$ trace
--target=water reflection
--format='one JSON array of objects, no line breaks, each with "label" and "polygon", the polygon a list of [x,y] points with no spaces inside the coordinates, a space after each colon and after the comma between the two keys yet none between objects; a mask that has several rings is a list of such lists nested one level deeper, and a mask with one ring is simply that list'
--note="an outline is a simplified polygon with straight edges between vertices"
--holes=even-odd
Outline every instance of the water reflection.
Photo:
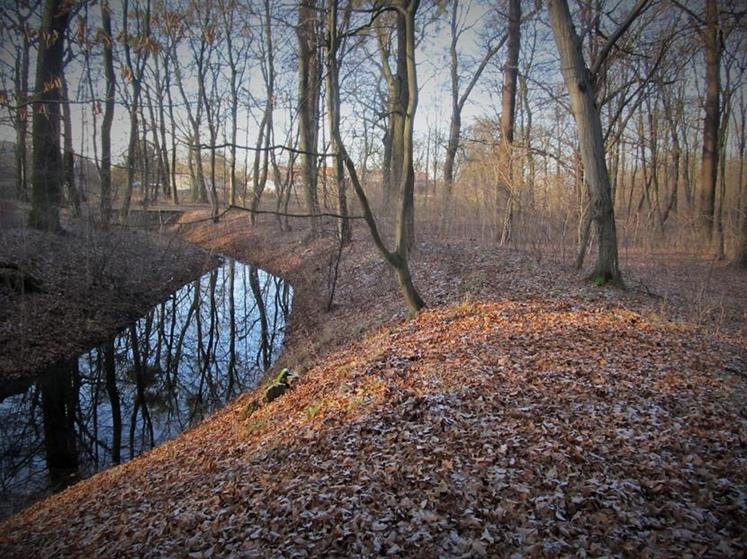
[{"label": "water reflection", "polygon": [[228,260],[225,264],[173,293],[170,297],[111,340],[73,360],[59,363],[34,380],[0,388],[0,518],[12,513],[44,494],[59,489],[110,465],[123,462],[168,439],[205,417],[245,390],[256,385],[280,352],[286,318],[290,310],[292,294],[289,284],[254,267]]}]

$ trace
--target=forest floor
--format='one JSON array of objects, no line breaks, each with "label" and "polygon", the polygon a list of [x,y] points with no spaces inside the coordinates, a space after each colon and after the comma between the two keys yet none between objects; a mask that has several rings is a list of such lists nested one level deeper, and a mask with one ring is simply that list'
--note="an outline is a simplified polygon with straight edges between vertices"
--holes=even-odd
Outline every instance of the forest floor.
[{"label": "forest floor", "polygon": [[[538,255],[465,243],[421,242],[412,260],[415,280],[430,308],[408,320],[394,281],[361,228],[353,245],[343,251],[332,310],[326,311],[329,273],[336,251],[332,239],[306,242],[301,231],[279,234],[271,222],[250,228],[246,214],[229,213],[217,226],[205,221],[184,226],[180,235],[202,247],[254,263],[290,280],[295,288],[293,310],[279,367],[289,367],[300,376],[289,393],[251,412],[263,389],[248,393],[205,422],[133,461],[99,474],[33,506],[0,525],[0,556],[154,557],[459,556],[712,556],[735,557],[747,553],[747,391],[746,344],[747,275],[726,266],[689,257],[669,255],[663,264],[644,257],[629,259],[627,291],[592,286],[566,265]],[[185,223],[204,217],[196,211],[181,217]]]},{"label": "forest floor", "polygon": [[13,266],[12,273],[21,273],[34,279],[37,288],[28,293],[4,279],[0,279],[0,381],[9,381],[35,374],[62,358],[71,358],[109,337],[165,298],[169,293],[217,264],[217,259],[207,251],[187,243],[171,234],[159,236],[132,229],[113,227],[108,233],[74,222],[68,222],[64,236],[18,227],[0,228],[0,268]]}]

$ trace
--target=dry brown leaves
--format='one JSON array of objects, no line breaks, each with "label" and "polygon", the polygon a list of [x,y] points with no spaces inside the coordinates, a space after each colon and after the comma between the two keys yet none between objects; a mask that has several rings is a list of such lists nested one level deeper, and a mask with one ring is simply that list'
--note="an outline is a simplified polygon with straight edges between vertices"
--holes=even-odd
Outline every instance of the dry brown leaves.
[{"label": "dry brown leaves", "polygon": [[318,556],[534,556],[739,556],[747,551],[747,418],[743,364],[736,350],[687,328],[658,323],[616,305],[568,298],[513,302],[468,302],[426,312],[414,320],[390,325],[332,355],[310,370],[291,392],[246,418],[242,412],[251,394],[186,435],[125,466],[106,472],[7,521],[1,529],[0,553],[6,556],[188,556],[295,557]]}]

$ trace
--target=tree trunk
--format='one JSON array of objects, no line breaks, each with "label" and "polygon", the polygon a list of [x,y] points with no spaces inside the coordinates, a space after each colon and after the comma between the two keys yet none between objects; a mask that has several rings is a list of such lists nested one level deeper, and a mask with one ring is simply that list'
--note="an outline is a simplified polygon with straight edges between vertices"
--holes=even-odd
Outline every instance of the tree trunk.
[{"label": "tree trunk", "polygon": [[316,237],[321,234],[319,218],[317,216],[319,212],[317,185],[317,150],[319,115],[319,102],[321,83],[316,29],[317,17],[317,0],[304,0],[299,4],[297,33],[299,50],[299,77],[298,81],[300,149],[302,153],[304,190],[307,212],[313,216],[311,219],[312,235]]},{"label": "tree trunk", "polygon": [[24,32],[22,46],[20,50],[20,55],[16,61],[15,72],[15,96],[18,107],[15,111],[15,123],[16,139],[15,154],[16,170],[16,190],[19,200],[26,201],[28,197],[28,172],[27,149],[28,109],[27,103],[28,97],[28,80],[30,43],[27,36]]},{"label": "tree trunk", "polygon": [[706,68],[705,99],[705,111],[703,125],[703,145],[702,150],[700,226],[708,242],[712,240],[715,212],[715,207],[719,154],[720,92],[720,62],[722,50],[718,19],[718,0],[706,0],[705,7],[705,28],[703,32]]},{"label": "tree trunk", "polygon": [[520,37],[521,7],[520,0],[509,0],[509,23],[506,59],[503,70],[502,102],[500,123],[501,133],[500,168],[502,169],[508,196],[501,237],[500,244],[505,245],[511,241],[512,235],[513,209],[516,193],[516,186],[513,180],[513,151],[519,54],[520,50]]},{"label": "tree trunk", "polygon": [[740,90],[739,115],[739,131],[738,142],[739,162],[738,179],[740,200],[739,201],[739,218],[740,240],[737,249],[737,254],[736,261],[737,265],[743,268],[747,268],[747,185],[745,185],[745,155],[747,144],[747,106],[745,103],[745,94],[744,89]]},{"label": "tree trunk", "polygon": [[[741,221],[741,236],[736,261],[738,266],[744,269],[747,269],[747,213],[744,208],[747,208],[747,188],[742,188],[741,199],[742,213],[740,221]],[[742,175],[741,168],[740,170],[740,176]]]},{"label": "tree trunk", "polygon": [[101,141],[102,149],[100,173],[101,187],[101,194],[100,207],[102,223],[105,229],[110,225],[112,206],[111,177],[111,131],[113,120],[115,104],[115,89],[116,79],[113,66],[113,40],[110,8],[108,0],[102,0],[101,9],[103,32],[103,57],[106,86],[104,114],[102,124],[102,132]]},{"label": "tree trunk", "polygon": [[75,180],[75,168],[74,151],[72,137],[72,123],[70,107],[69,94],[67,81],[63,74],[62,79],[62,104],[64,139],[63,146],[63,170],[64,180],[68,194],[69,201],[72,206],[72,215],[76,217],[80,216],[80,195],[76,187]]},{"label": "tree trunk", "polygon": [[[161,186],[163,194],[167,198],[172,195],[171,190],[172,186],[171,179],[172,175],[169,160],[166,135],[166,123],[164,103],[158,103],[157,120],[154,124],[157,128],[158,139],[159,147],[161,172]],[[156,76],[156,80],[159,85],[159,95],[162,100],[164,97],[164,90],[168,85],[168,79],[162,80],[160,66],[158,56],[155,60]],[[164,54],[164,69],[168,60]]]},{"label": "tree trunk", "polygon": [[[130,108],[130,120],[129,143],[126,161],[127,177],[124,194],[120,211],[120,221],[124,223],[128,217],[135,174],[136,161],[138,156],[147,158],[147,152],[139,153],[138,128],[138,112],[141,101],[142,82],[144,66],[148,56],[148,50],[144,49],[138,53],[137,63],[133,66],[130,41],[134,38],[129,36],[128,27],[129,12],[128,7],[128,0],[123,1],[123,24],[124,46],[126,65],[132,87],[132,98]],[[149,36],[150,0],[148,0],[142,16],[144,20],[144,35]],[[144,193],[148,189],[148,184],[141,184]]]},{"label": "tree trunk", "polygon": [[570,96],[572,109],[577,126],[585,179],[590,191],[591,216],[596,225],[598,236],[598,250],[597,261],[592,276],[597,283],[622,282],[618,264],[618,252],[615,219],[611,196],[611,187],[605,157],[605,151],[599,110],[594,99],[595,90],[581,52],[581,44],[573,25],[566,0],[549,0],[548,4],[553,32],[560,56],[561,70]]},{"label": "tree trunk", "polygon": [[34,112],[32,124],[33,156],[33,177],[32,206],[29,218],[29,226],[40,229],[54,231],[61,231],[59,212],[62,199],[63,167],[60,149],[60,110],[63,73],[63,42],[68,20],[70,5],[63,0],[46,0],[41,23],[36,74]]},{"label": "tree trunk", "polygon": [[327,70],[326,74],[328,117],[330,128],[330,142],[331,150],[336,154],[334,158],[334,176],[337,193],[338,209],[340,215],[345,217],[338,218],[337,233],[341,246],[351,241],[351,230],[350,221],[347,216],[348,209],[346,196],[343,160],[335,131],[339,130],[340,120],[339,73],[339,63],[337,59],[338,42],[337,17],[337,0],[329,0],[327,16],[328,31]]},{"label": "tree trunk", "polygon": [[381,29],[378,36],[380,56],[383,74],[387,85],[387,128],[384,140],[383,185],[384,207],[387,211],[391,208],[391,204],[398,194],[403,172],[404,144],[404,125],[407,97],[407,86],[404,29],[404,16],[398,11],[396,17],[397,46],[396,57],[396,66],[393,71],[389,61],[391,49],[387,44],[389,40]]},{"label": "tree trunk", "polygon": [[459,81],[457,44],[459,36],[458,29],[458,10],[459,4],[458,0],[453,0],[450,27],[451,35],[450,50],[451,101],[452,109],[449,130],[449,136],[446,148],[443,168],[445,193],[447,197],[451,195],[454,177],[454,164],[460,141],[461,127],[461,108],[459,104]]},{"label": "tree trunk", "polygon": [[510,146],[514,141],[514,132],[518,69],[520,45],[521,0],[509,0],[509,9],[508,16],[509,22],[506,59],[503,69],[503,79],[501,113],[500,124],[502,140]]},{"label": "tree trunk", "polygon": [[[408,100],[405,123],[405,133],[403,137],[405,150],[405,169],[409,170],[405,173],[399,190],[401,203],[397,221],[395,250],[391,251],[387,248],[379,232],[378,227],[366,195],[359,180],[355,167],[343,143],[339,128],[339,113],[330,121],[336,124],[332,130],[355,191],[361,204],[365,220],[377,248],[394,272],[401,292],[411,314],[417,314],[425,305],[413,283],[408,263],[410,230],[407,224],[413,210],[414,174],[412,152],[412,127],[418,99],[417,81],[415,59],[414,17],[420,0],[401,0],[395,7],[402,14],[405,25],[406,71],[408,82]],[[339,86],[336,81],[337,73],[336,56],[330,56],[327,61],[329,66],[328,71],[331,76],[331,85],[336,101],[332,105],[332,109],[339,110]],[[329,0],[332,13],[330,27],[336,29],[336,0]],[[330,50],[334,53],[337,47],[336,40],[331,40]],[[335,33],[329,38],[334,39]]]},{"label": "tree trunk", "polygon": [[44,442],[47,466],[51,480],[59,489],[65,487],[77,480],[79,463],[75,425],[77,394],[76,386],[77,360],[60,364],[51,368],[48,374],[39,382],[44,433]]},{"label": "tree trunk", "polygon": [[[178,206],[179,202],[177,186],[176,129],[176,125],[173,108],[173,102],[171,90],[171,70],[169,66],[169,54],[167,53],[164,58],[164,68],[166,96],[167,97],[170,126],[171,146],[170,169],[171,191],[172,201],[175,206]],[[166,145],[164,135],[164,150]],[[165,129],[161,133],[165,135]],[[163,121],[163,125],[165,128],[165,121]]]}]

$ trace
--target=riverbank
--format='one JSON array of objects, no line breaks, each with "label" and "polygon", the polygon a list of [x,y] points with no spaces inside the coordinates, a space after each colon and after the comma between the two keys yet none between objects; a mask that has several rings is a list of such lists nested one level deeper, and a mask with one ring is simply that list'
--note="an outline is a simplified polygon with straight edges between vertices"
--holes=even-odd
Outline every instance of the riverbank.
[{"label": "riverbank", "polygon": [[[270,222],[251,228],[245,215],[230,214],[220,224],[200,223],[183,227],[183,237],[208,249],[258,264],[292,282],[296,294],[281,363],[302,376],[286,395],[253,411],[262,390],[250,392],[199,426],[143,456],[91,478],[11,518],[0,527],[0,552],[5,556],[288,556],[482,556],[587,554],[737,556],[745,551],[747,516],[747,429],[745,422],[744,340],[737,298],[717,328],[667,321],[669,315],[690,316],[687,307],[662,307],[662,299],[637,288],[624,292],[591,287],[567,267],[513,251],[458,244],[421,243],[413,261],[414,277],[431,309],[408,321],[391,275],[359,229],[356,242],[342,253],[333,309],[326,313],[328,264],[335,251],[333,240],[305,242],[302,230],[280,235]],[[744,277],[724,273],[724,296],[743,297]],[[187,214],[183,222],[199,219],[201,214]]]},{"label": "riverbank", "polygon": [[71,221],[64,236],[23,228],[0,229],[0,265],[16,267],[35,282],[35,288],[25,291],[0,280],[0,381],[17,380],[34,374],[62,359],[71,358],[110,336],[164,298],[172,291],[216,265],[218,260],[210,252],[187,243],[171,234],[146,233],[140,230],[115,227],[106,232]]}]

